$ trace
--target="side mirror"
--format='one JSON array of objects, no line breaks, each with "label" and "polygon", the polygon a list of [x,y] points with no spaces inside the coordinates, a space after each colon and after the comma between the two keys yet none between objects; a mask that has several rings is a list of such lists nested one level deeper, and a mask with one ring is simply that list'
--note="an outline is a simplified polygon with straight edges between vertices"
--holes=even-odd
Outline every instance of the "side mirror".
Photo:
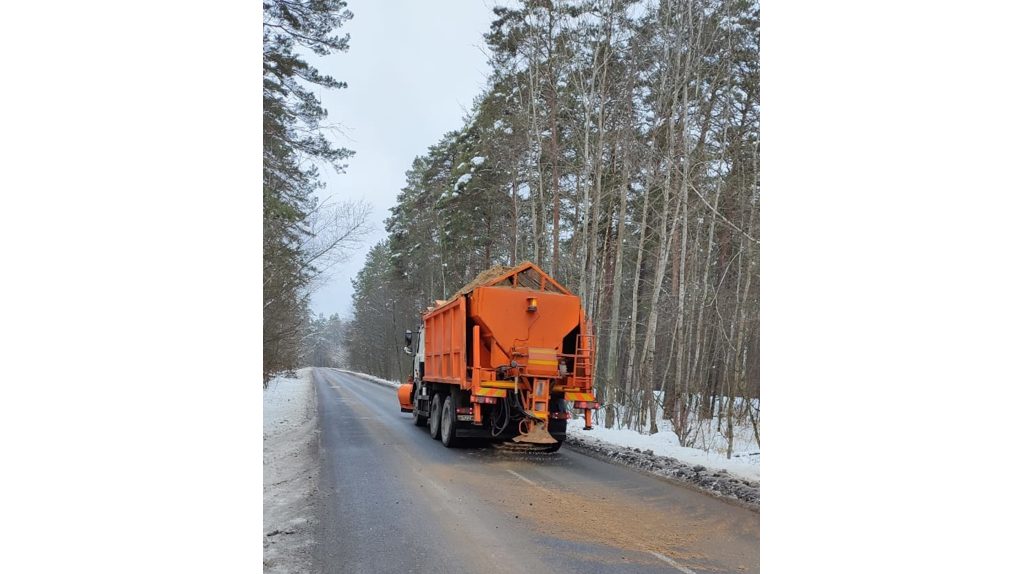
[{"label": "side mirror", "polygon": [[408,348],[411,346],[412,342],[412,334],[411,330],[406,330],[405,335],[405,345],[408,353]]}]

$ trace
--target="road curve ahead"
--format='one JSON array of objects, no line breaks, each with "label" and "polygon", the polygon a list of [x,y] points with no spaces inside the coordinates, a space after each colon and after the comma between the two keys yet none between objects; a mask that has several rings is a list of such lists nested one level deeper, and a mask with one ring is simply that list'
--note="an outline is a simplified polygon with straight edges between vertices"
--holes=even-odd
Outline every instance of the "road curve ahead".
[{"label": "road curve ahead", "polygon": [[319,560],[325,572],[379,573],[442,572],[477,574],[557,572],[584,573],[710,573],[759,571],[760,514],[566,449],[553,454],[508,453],[483,444],[448,450],[413,423],[411,414],[400,413],[395,391],[331,369],[314,369],[319,414],[321,470],[318,536]]}]

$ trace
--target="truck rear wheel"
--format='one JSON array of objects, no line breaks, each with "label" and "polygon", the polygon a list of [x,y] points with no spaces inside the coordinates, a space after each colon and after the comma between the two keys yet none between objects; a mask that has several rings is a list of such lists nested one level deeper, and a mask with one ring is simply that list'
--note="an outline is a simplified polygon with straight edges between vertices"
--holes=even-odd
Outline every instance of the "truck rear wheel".
[{"label": "truck rear wheel", "polygon": [[445,400],[442,409],[440,419],[441,429],[441,441],[444,446],[449,448],[458,446],[459,441],[456,435],[456,428],[457,416],[455,402],[452,396],[448,396]]},{"label": "truck rear wheel", "polygon": [[429,426],[430,436],[435,439],[440,439],[441,435],[441,413],[442,407],[441,400],[441,396],[439,393],[432,396],[429,417]]}]

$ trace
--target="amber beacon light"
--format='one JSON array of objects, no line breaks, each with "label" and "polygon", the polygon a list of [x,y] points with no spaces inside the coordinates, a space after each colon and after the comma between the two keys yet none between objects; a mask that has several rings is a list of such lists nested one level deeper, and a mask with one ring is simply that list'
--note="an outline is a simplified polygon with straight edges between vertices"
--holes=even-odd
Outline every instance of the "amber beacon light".
[{"label": "amber beacon light", "polygon": [[537,298],[533,297],[527,299],[528,306],[527,311],[531,312],[535,312],[537,309]]}]

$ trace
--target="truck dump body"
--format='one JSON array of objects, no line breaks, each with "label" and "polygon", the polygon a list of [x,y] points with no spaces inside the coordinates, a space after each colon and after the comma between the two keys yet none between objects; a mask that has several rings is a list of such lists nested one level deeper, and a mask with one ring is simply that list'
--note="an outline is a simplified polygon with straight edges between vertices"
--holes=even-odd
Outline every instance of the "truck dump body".
[{"label": "truck dump body", "polygon": [[423,379],[436,382],[464,385],[466,375],[466,357],[468,350],[466,343],[466,306],[464,297],[458,297],[452,302],[426,315],[424,319],[426,336],[424,353],[425,361]]},{"label": "truck dump body", "polygon": [[[593,337],[578,298],[532,264],[526,263],[514,268],[493,267],[436,308],[430,308],[424,316],[417,358],[421,367],[406,388],[398,392],[403,411],[412,411],[417,424],[424,424],[423,417],[444,417],[437,396],[453,399],[450,408],[458,417],[450,422],[457,436],[510,436],[514,440],[548,445],[559,444],[564,438],[565,420],[571,416],[566,400],[583,409],[589,429],[592,409],[598,408],[592,393]],[[435,429],[435,418],[430,418],[432,435]]]}]

